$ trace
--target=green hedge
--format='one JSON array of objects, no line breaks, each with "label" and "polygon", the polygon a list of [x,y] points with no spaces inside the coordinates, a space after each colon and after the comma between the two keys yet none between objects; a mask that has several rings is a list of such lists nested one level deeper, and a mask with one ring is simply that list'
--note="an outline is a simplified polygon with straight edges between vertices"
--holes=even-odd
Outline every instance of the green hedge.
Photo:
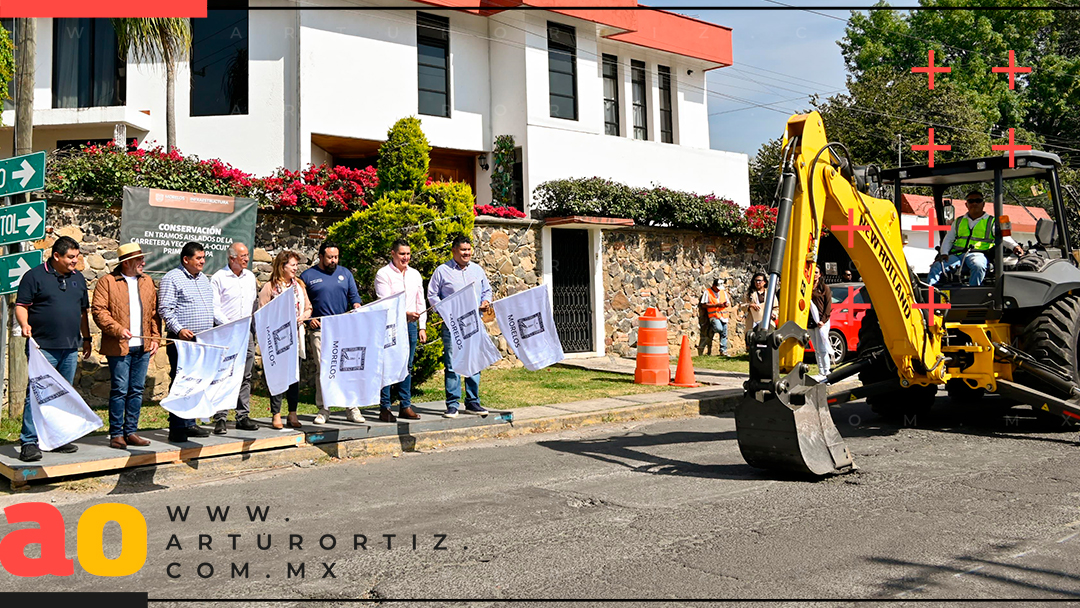
[{"label": "green hedge", "polygon": [[554,217],[576,215],[626,218],[633,219],[636,224],[644,226],[661,226],[699,230],[713,234],[726,235],[759,233],[762,229],[759,225],[752,229],[745,211],[732,201],[712,195],[702,195],[668,189],[660,186],[649,188],[637,188],[602,178],[595,177],[552,180],[539,185],[534,191],[538,213],[544,217]]},{"label": "green hedge", "polygon": [[404,191],[419,193],[427,181],[430,146],[421,128],[420,120],[414,117],[407,117],[399,120],[389,129],[386,141],[379,147],[378,174],[379,185],[376,192],[381,195],[387,192]]}]

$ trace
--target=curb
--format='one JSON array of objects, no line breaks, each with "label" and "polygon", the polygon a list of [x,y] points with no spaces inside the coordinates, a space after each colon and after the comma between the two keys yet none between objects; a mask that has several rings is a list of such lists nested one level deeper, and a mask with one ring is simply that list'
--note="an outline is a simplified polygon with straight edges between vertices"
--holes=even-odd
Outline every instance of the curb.
[{"label": "curb", "polygon": [[740,389],[726,389],[699,393],[701,397],[687,396],[662,402],[471,427],[430,431],[414,434],[345,440],[340,442],[315,444],[304,443],[296,447],[270,449],[253,453],[244,453],[194,459],[183,462],[136,467],[105,475],[94,474],[84,477],[24,486],[12,489],[18,492],[64,488],[81,491],[109,487],[120,491],[122,486],[145,484],[158,485],[219,477],[236,476],[278,468],[309,467],[341,459],[395,456],[407,452],[429,451],[490,439],[500,439],[553,432],[606,424],[640,420],[688,417],[698,415],[720,415],[734,411],[744,392]]}]

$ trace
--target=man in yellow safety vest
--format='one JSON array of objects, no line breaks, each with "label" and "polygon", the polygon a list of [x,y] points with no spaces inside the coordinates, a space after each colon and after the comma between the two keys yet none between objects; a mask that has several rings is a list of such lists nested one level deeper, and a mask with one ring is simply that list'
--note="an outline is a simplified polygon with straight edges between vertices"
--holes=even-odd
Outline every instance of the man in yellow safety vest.
[{"label": "man in yellow safety vest", "polygon": [[707,348],[710,355],[711,353],[713,333],[720,334],[720,350],[722,356],[728,356],[728,342],[727,338],[728,310],[731,306],[731,301],[726,291],[721,284],[720,279],[715,279],[711,287],[705,290],[699,303],[707,316],[707,322],[701,333],[701,340],[698,347],[699,355]]},{"label": "man in yellow safety vest", "polygon": [[[981,285],[985,277],[988,261],[983,252],[988,252],[993,248],[998,227],[996,218],[984,211],[984,199],[981,191],[973,190],[966,195],[967,214],[956,219],[942,242],[939,253],[931,267],[928,277],[928,283],[935,286],[943,272],[956,270],[963,263],[970,271],[969,285],[976,286]],[[1023,255],[1023,248],[1009,236],[1003,236],[1001,241],[1017,255]]]}]

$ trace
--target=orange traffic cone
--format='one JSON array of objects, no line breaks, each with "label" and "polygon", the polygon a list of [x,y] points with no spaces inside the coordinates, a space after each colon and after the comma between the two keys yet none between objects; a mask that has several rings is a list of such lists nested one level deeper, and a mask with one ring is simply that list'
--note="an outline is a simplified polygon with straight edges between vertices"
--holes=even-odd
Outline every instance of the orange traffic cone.
[{"label": "orange traffic cone", "polygon": [[676,373],[674,379],[670,384],[671,386],[682,387],[694,387],[701,386],[696,382],[691,355],[691,350],[688,337],[684,335],[682,340]]}]

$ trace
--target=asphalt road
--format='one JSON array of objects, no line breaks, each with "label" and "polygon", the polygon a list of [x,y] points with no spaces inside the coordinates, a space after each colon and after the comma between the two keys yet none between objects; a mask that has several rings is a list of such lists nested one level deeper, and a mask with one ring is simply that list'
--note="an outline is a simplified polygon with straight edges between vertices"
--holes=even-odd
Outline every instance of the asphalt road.
[{"label": "asphalt road", "polygon": [[[434,598],[670,598],[674,606],[689,598],[778,598],[797,599],[914,598],[1080,599],[1080,452],[1076,433],[997,407],[941,411],[915,428],[887,422],[857,401],[833,412],[861,470],[818,482],[770,477],[745,465],[738,452],[732,418],[699,417],[615,425],[397,457],[252,472],[231,478],[171,488],[148,483],[118,486],[108,495],[51,492],[0,496],[0,506],[27,500],[54,500],[68,523],[68,556],[75,554],[75,520],[89,505],[116,500],[138,507],[148,522],[149,558],[137,575],[115,579],[93,577],[78,568],[74,577],[31,580],[0,573],[0,591],[65,590],[149,591],[151,599],[274,598],[286,599]],[[120,553],[118,526],[106,527],[106,556]],[[206,506],[230,507],[227,521],[209,522]],[[267,521],[249,521],[247,507],[269,507]],[[169,508],[190,506],[187,522],[170,521]],[[246,565],[247,577],[231,577],[231,564]],[[199,578],[200,563],[213,566],[213,576]],[[199,549],[199,534],[212,537],[210,548]],[[289,548],[289,534],[303,536],[300,547]],[[305,563],[303,579],[294,570]]]}]

